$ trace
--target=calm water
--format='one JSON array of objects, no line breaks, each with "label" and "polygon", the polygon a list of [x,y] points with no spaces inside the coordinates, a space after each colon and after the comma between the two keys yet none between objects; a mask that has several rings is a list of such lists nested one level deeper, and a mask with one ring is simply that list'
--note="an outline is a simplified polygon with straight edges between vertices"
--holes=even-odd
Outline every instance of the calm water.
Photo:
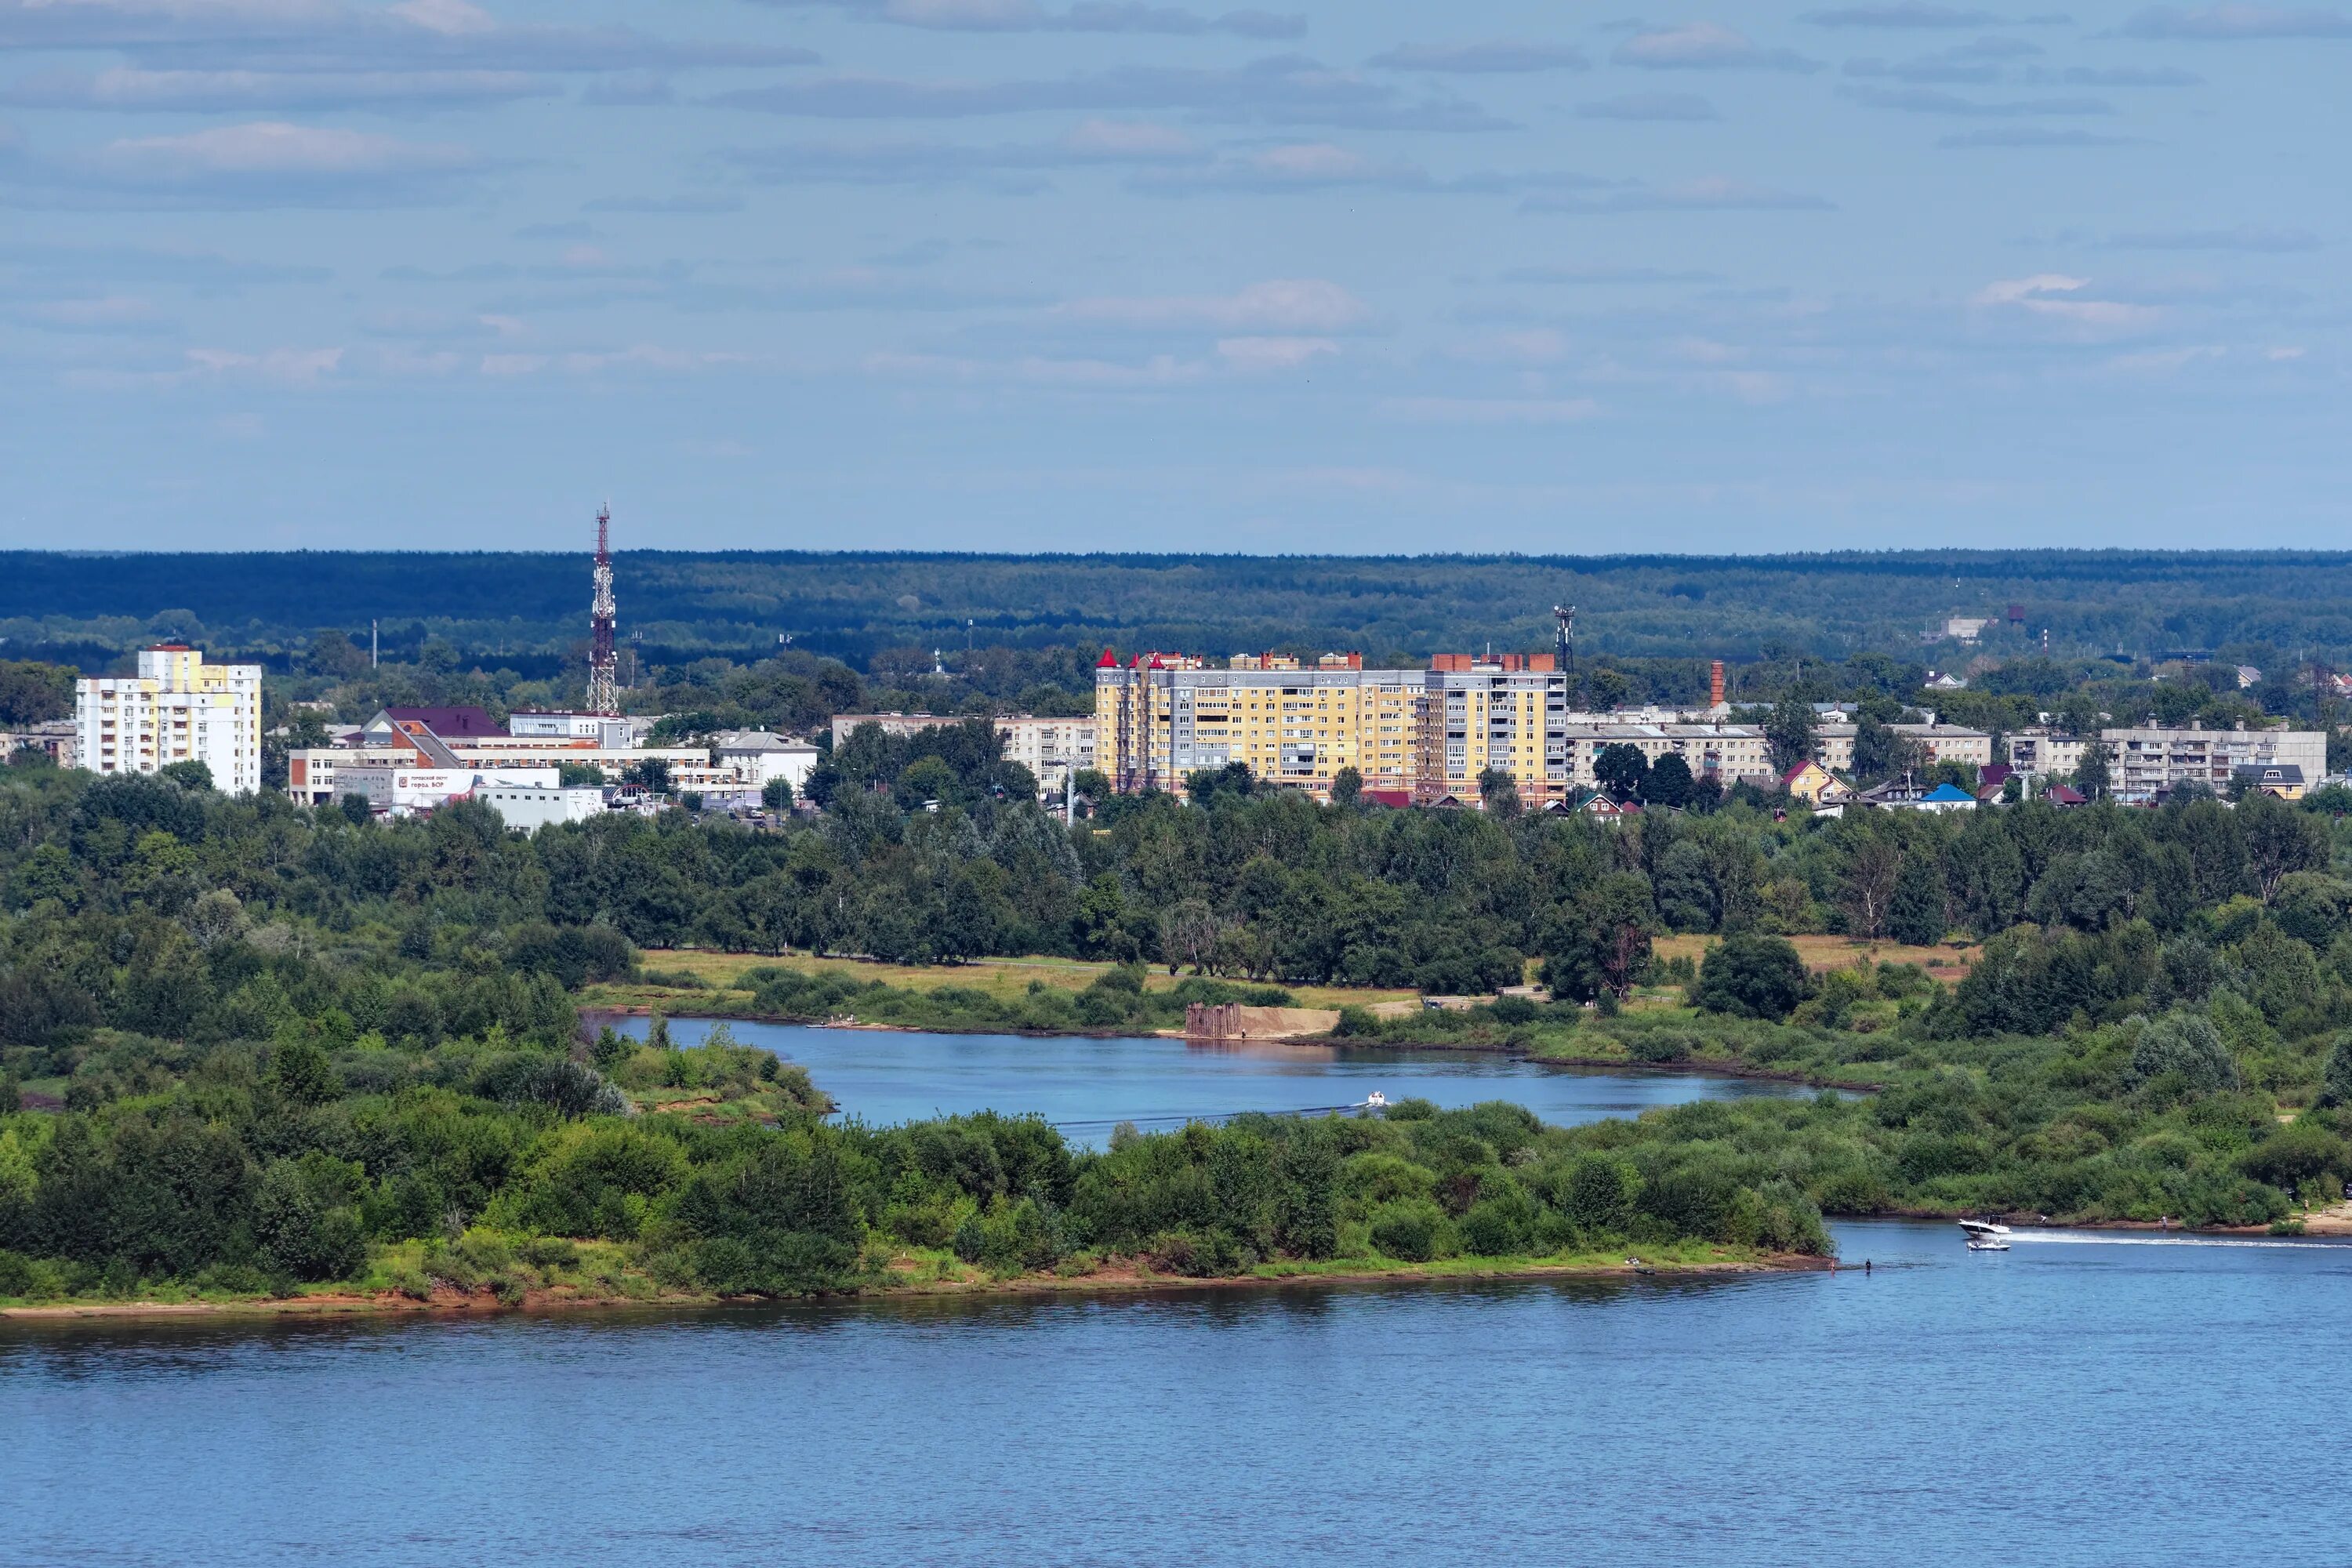
[{"label": "calm water", "polygon": [[[1700,1099],[1810,1093],[1800,1086],[1689,1075],[1547,1068],[1489,1054],[1265,1044],[1192,1044],[1165,1037],[1104,1038],[908,1033],[730,1022],[734,1036],[803,1066],[845,1113],[879,1125],[967,1111],[1042,1112],[1077,1142],[1099,1146],[1118,1120],[1150,1125],[1245,1110],[1288,1111],[1360,1102],[1376,1089],[1392,1100],[1419,1095],[1449,1108],[1501,1099],[1524,1104],[1549,1123],[1570,1125]],[[708,1025],[699,1020],[672,1020],[673,1036],[682,1044],[698,1043]],[[626,1027],[642,1037],[646,1020],[635,1018]]]},{"label": "calm water", "polygon": [[2023,1241],[2009,1255],[1969,1256],[1946,1225],[1843,1226],[1844,1254],[1876,1269],[1709,1284],[1441,1286],[1234,1291],[1110,1300],[813,1306],[675,1314],[200,1328],[0,1328],[0,1562],[12,1564],[504,1563],[1152,1564],[1625,1563],[1989,1564],[2337,1564],[2352,1557],[2352,1510],[2336,1484],[2352,1369],[2335,1348],[2352,1292],[2352,1247]]}]

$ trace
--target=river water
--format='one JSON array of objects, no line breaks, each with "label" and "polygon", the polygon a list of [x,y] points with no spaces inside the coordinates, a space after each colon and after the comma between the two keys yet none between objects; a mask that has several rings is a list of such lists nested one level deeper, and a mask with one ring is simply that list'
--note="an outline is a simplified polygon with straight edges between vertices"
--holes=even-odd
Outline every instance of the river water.
[{"label": "river water", "polygon": [[1948,1225],[1843,1225],[1843,1270],[1711,1282],[1516,1283],[1226,1289],[1129,1299],[862,1303],[662,1312],[268,1325],[0,1327],[0,1563],[14,1564],[815,1563],[1004,1564],[1510,1563],[2335,1564],[2352,1557],[2352,1514],[2336,1483],[2352,1367],[2332,1349],[2352,1287],[2352,1247],[2024,1239],[2008,1255],[1969,1255]]},{"label": "river water", "polygon": [[[1392,1100],[1418,1095],[1450,1109],[1495,1099],[1520,1102],[1550,1124],[1574,1124],[1700,1099],[1811,1093],[1799,1085],[1688,1074],[1552,1068],[1489,1053],[1384,1049],[1270,1043],[1198,1043],[1157,1037],[1114,1038],[900,1032],[730,1022],[734,1037],[803,1066],[846,1114],[877,1125],[983,1110],[1039,1112],[1062,1126],[1072,1142],[1098,1148],[1119,1120],[1151,1128],[1245,1110],[1278,1112],[1353,1104],[1377,1089]],[[679,1044],[699,1044],[709,1023],[677,1018],[669,1026]],[[646,1020],[627,1020],[627,1030],[642,1037]]]},{"label": "river water", "polygon": [[[1841,1224],[1839,1272],[1727,1279],[1246,1287],[1098,1299],[1045,1297],[318,1322],[0,1323],[0,1564],[956,1564],[1569,1563],[2336,1564],[2352,1559],[2336,1417],[2352,1405],[2352,1363],[2334,1351],[2352,1289],[2352,1246],[2026,1233],[2008,1254],[1969,1255],[1950,1225]],[[1340,1101],[1333,1080],[1450,1100],[1522,1097],[1557,1120],[1728,1089],[1685,1078],[1596,1079],[1465,1058],[1323,1061],[1305,1075],[1260,1052],[1194,1055],[1174,1042],[1076,1042],[764,1030],[871,1121],[984,1104],[1085,1110],[1287,1107]],[[1051,1100],[1079,1067],[1098,1074],[1100,1099]]]}]

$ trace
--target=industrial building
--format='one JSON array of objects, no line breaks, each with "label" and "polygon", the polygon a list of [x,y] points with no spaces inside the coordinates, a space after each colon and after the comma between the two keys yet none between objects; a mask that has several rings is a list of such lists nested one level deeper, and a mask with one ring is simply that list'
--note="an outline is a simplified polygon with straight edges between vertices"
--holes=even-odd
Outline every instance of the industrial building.
[{"label": "industrial building", "polygon": [[86,679],[76,681],[76,752],[80,766],[100,774],[151,773],[179,762],[205,763],[215,787],[226,794],[255,794],[261,786],[261,666],[208,664],[201,652],[181,644],[161,644],[139,652],[136,676]]}]

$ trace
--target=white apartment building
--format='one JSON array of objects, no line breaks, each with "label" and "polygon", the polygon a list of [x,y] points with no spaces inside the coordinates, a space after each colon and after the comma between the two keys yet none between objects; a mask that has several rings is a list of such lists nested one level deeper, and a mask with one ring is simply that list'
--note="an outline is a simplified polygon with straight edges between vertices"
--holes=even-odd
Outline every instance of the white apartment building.
[{"label": "white apartment building", "polygon": [[232,794],[257,793],[261,783],[261,666],[207,664],[201,652],[181,645],[164,644],[141,651],[134,677],[86,679],[77,681],[76,748],[81,766],[98,773],[151,773],[173,763],[195,760],[207,765],[216,789]]},{"label": "white apartment building", "polygon": [[2020,774],[2037,777],[2072,774],[2078,769],[2089,739],[2045,726],[2035,726],[2006,736],[2007,762]]},{"label": "white apartment building", "polygon": [[1065,718],[1014,715],[995,720],[997,733],[1004,740],[1003,758],[1027,767],[1043,791],[1058,795],[1072,772],[1096,768],[1096,726],[1094,717]]},{"label": "white apartment building", "polygon": [[2101,735],[2109,753],[2110,789],[2115,799],[2125,804],[2145,804],[2175,784],[2200,783],[2219,795],[2227,791],[2238,768],[2298,767],[2305,781],[2326,777],[2326,733],[2282,730],[2208,730],[2195,724],[2184,729],[2151,726],[2102,730]]},{"label": "white apartment building", "polygon": [[[1993,761],[1991,737],[1987,733],[1954,724],[1934,723],[1894,723],[1886,727],[1895,734],[1918,744],[1929,763],[1948,762],[1979,767],[1990,765]],[[1817,760],[1835,773],[1851,770],[1857,726],[1850,722],[1820,725],[1814,733]]]},{"label": "white apartment building", "polygon": [[[2155,725],[2103,728],[2098,737],[2107,751],[2111,795],[2124,804],[2145,804],[2173,784],[2195,782],[2219,794],[2226,793],[2237,769],[2295,767],[2306,783],[2326,775],[2326,732],[2284,730],[2209,730],[2195,724],[2179,728]],[[2043,777],[2071,775],[2079,768],[2089,739],[2037,726],[2008,736],[2008,760],[2021,773]]]}]

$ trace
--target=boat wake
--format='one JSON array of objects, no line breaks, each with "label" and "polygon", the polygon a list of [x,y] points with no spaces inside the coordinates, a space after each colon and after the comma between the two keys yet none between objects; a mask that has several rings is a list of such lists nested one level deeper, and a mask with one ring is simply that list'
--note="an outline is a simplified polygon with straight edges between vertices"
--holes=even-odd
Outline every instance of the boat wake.
[{"label": "boat wake", "polygon": [[2013,1228],[2007,1238],[2013,1244],[2036,1244],[2247,1248],[2321,1249],[2343,1248],[2347,1241],[2319,1237],[2301,1238],[2246,1237],[2181,1234],[2136,1235],[2075,1230]]}]

